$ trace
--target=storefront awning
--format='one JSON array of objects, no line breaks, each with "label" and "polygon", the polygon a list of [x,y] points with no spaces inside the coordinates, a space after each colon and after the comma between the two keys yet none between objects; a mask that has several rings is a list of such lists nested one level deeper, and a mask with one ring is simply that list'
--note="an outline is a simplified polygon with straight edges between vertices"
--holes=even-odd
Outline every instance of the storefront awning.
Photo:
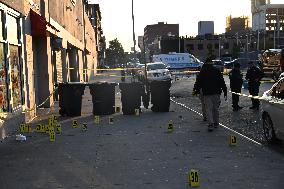
[{"label": "storefront awning", "polygon": [[45,18],[35,12],[31,9],[30,12],[31,28],[31,32],[32,36],[46,36],[46,32],[47,26],[45,26],[49,23],[45,20]]},{"label": "storefront awning", "polygon": [[48,23],[44,17],[35,12],[31,9],[30,12],[31,28],[31,35],[34,36],[46,36],[47,34],[47,25],[55,29],[50,23]]}]

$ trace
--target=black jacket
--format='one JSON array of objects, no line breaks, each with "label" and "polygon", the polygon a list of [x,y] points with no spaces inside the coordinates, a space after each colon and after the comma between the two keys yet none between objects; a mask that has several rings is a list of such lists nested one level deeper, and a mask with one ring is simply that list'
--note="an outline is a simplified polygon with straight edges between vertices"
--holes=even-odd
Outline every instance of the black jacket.
[{"label": "black jacket", "polygon": [[260,84],[260,80],[263,76],[263,72],[256,66],[254,66],[250,67],[247,71],[246,75],[246,79],[247,79],[250,85],[254,85],[254,84],[258,85]]},{"label": "black jacket", "polygon": [[208,95],[221,94],[223,89],[224,95],[227,95],[227,88],[223,77],[221,72],[211,64],[204,64],[197,78],[195,86],[195,90],[198,91],[202,90],[203,95]]},{"label": "black jacket", "polygon": [[243,76],[241,72],[239,71],[241,70],[231,69],[233,70],[229,73],[230,83],[230,87],[233,92],[241,92],[241,90],[243,82]]}]

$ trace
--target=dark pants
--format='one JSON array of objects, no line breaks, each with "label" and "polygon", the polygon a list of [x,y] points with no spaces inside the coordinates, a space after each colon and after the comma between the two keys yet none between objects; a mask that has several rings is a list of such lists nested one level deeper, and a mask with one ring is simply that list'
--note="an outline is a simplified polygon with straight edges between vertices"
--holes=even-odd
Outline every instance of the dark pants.
[{"label": "dark pants", "polygon": [[[250,95],[254,96],[258,96],[259,90],[259,84],[256,84],[252,83],[254,84],[249,84],[249,91]],[[260,102],[259,99],[257,99],[251,98],[253,108],[254,107],[259,107]]]},{"label": "dark pants", "polygon": [[236,109],[240,106],[238,104],[239,102],[239,95],[235,94],[232,94],[232,106],[235,110]]},{"label": "dark pants", "polygon": [[[238,102],[239,104],[239,95],[235,94],[232,94],[232,107],[235,109],[239,107]],[[241,88],[231,88],[232,92],[239,93],[241,93]]]}]

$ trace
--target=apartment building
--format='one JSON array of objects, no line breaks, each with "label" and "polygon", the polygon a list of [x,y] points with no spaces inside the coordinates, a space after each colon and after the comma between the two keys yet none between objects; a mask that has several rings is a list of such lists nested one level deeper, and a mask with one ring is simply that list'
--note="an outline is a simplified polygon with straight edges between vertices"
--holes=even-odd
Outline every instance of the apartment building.
[{"label": "apartment building", "polygon": [[94,28],[85,10],[87,6],[83,4],[83,1],[69,0],[0,0],[0,86],[0,112],[2,119],[7,119],[16,115],[22,115],[26,120],[30,120],[37,115],[37,106],[47,99],[49,100],[42,107],[50,107],[55,100],[53,95],[51,95],[58,83],[65,82],[79,82],[88,81],[95,73],[95,69],[97,66],[96,28]]}]

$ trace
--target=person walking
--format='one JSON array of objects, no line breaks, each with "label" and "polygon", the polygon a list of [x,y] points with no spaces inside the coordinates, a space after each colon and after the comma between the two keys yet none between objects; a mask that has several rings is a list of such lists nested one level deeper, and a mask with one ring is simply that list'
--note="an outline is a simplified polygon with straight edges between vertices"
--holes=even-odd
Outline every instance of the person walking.
[{"label": "person walking", "polygon": [[203,121],[207,121],[206,114],[206,110],[205,106],[203,93],[199,86],[198,85],[200,84],[199,79],[199,73],[197,73],[196,78],[195,85],[194,83],[193,93],[192,93],[195,97],[197,94],[201,102],[202,111]]},{"label": "person walking", "polygon": [[232,103],[233,111],[237,111],[243,108],[244,107],[239,106],[239,95],[234,93],[241,93],[242,86],[243,82],[243,76],[240,70],[240,65],[239,63],[235,63],[233,68],[229,74],[230,84],[231,91],[234,92],[233,94],[232,92]]},{"label": "person walking", "polygon": [[208,121],[208,131],[212,131],[214,129],[212,128],[217,128],[219,124],[219,107],[221,102],[220,97],[220,96],[223,90],[225,100],[227,100],[227,89],[222,73],[218,69],[213,66],[212,59],[210,56],[209,58],[207,58],[200,72],[199,77],[197,81],[196,87],[196,91],[200,91],[201,90],[203,94],[205,107],[206,111],[206,117]]},{"label": "person walking", "polygon": [[[260,81],[263,76],[263,74],[259,67],[255,65],[251,60],[249,63],[249,68],[247,71],[246,76],[246,80],[248,80],[248,87],[250,95],[254,96],[258,96],[260,84]],[[251,98],[252,104],[253,105],[249,108],[251,109],[255,109],[258,110],[259,108],[260,103],[259,99],[253,98]]]}]

